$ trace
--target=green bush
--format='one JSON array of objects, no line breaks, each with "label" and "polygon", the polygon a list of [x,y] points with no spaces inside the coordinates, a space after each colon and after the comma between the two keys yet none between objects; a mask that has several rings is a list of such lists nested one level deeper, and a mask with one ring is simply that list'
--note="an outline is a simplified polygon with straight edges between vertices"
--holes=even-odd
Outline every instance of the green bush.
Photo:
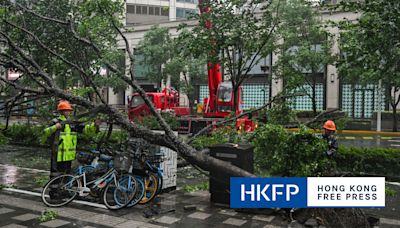
[{"label": "green bush", "polygon": [[279,103],[276,103],[271,109],[267,110],[267,120],[269,124],[273,124],[284,125],[288,124],[294,121],[295,119],[295,112],[291,109],[287,103],[283,102]]},{"label": "green bush", "polygon": [[[391,111],[383,111],[382,110],[381,115],[382,120],[390,120],[390,122],[393,118],[393,112]],[[374,112],[372,118],[372,119],[376,120],[377,118],[377,112]],[[398,111],[396,114],[398,120],[400,120],[400,114]]]},{"label": "green bush", "polygon": [[9,141],[9,139],[5,136],[4,135],[1,131],[0,134],[0,145],[3,145],[8,143]]},{"label": "green bush", "polygon": [[4,136],[8,138],[11,143],[23,144],[24,145],[36,146],[41,145],[41,140],[43,133],[44,126],[31,125],[23,124],[16,124],[8,126],[8,129],[4,131]]},{"label": "green bush", "polygon": [[251,137],[252,133],[238,133],[236,130],[235,126],[227,126],[223,127],[220,127],[215,130],[209,135],[205,135],[197,137],[191,144],[195,149],[200,150],[212,145],[227,143],[247,143],[249,138]]},{"label": "green bush", "polygon": [[396,149],[384,148],[362,148],[346,147],[340,146],[337,155],[335,159],[338,165],[338,169],[343,171],[358,172],[362,172],[381,175],[390,176],[398,176],[400,168],[400,150]]},{"label": "green bush", "polygon": [[316,136],[308,129],[301,127],[300,131],[292,133],[285,130],[282,126],[276,125],[271,125],[267,124],[257,129],[254,137],[255,155],[254,153],[255,169],[258,174],[266,170],[269,173],[274,176],[323,176],[331,173],[335,166],[335,162],[324,154],[327,148],[326,142],[322,139]]}]

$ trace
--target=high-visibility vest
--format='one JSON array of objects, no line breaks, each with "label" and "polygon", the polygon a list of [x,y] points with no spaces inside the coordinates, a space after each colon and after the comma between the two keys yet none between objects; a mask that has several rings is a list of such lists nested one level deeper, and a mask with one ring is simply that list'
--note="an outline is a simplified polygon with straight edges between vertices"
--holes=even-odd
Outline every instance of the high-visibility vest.
[{"label": "high-visibility vest", "polygon": [[70,128],[69,124],[65,124],[64,131],[60,132],[59,139],[57,154],[57,162],[67,161],[71,161],[75,159],[76,155],[77,139],[77,133],[75,132],[71,132],[71,128]]},{"label": "high-visibility vest", "polygon": [[[71,130],[70,124],[65,124],[63,131],[60,131],[58,139],[57,154],[57,162],[67,161],[71,161],[75,159],[76,155],[77,139],[77,133]],[[57,132],[56,126],[54,124],[61,121],[65,121],[67,119],[62,115],[57,119],[53,120],[53,125],[45,129],[44,130],[45,136],[48,137]],[[83,133],[88,134],[97,130],[93,122],[92,124],[88,124],[84,126]]]}]

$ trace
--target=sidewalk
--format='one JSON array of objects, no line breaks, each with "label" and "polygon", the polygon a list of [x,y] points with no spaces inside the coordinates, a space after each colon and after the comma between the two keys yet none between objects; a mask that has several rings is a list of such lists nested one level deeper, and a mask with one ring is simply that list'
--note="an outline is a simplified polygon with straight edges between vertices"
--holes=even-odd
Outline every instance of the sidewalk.
[{"label": "sidewalk", "polygon": [[[157,211],[160,213],[149,218],[144,218],[144,212],[149,210],[150,205],[141,205],[130,208],[117,211],[111,211],[101,208],[79,204],[74,202],[64,207],[58,208],[47,208],[41,201],[40,197],[12,192],[3,189],[0,193],[0,227],[14,227],[18,228],[27,227],[118,227],[122,228],[127,227],[189,227],[193,228],[212,227],[245,227],[264,228],[287,227],[288,223],[279,216],[275,215],[258,215],[241,213],[227,208],[226,209],[213,206],[209,202],[209,193],[206,191],[199,191],[192,193],[186,193],[181,190],[177,190],[169,193],[164,193],[160,195],[160,206]],[[0,165],[0,172],[4,174],[13,169],[15,173],[23,171],[26,176],[36,175],[41,171],[24,168],[23,170],[17,167],[8,165]],[[49,222],[40,223],[38,219],[40,215],[46,208],[58,213],[57,219]],[[187,205],[195,205],[197,209],[190,211],[185,211],[183,207]],[[30,189],[31,184],[26,184],[22,189],[39,192],[39,189]],[[7,178],[2,177],[3,185]]]}]

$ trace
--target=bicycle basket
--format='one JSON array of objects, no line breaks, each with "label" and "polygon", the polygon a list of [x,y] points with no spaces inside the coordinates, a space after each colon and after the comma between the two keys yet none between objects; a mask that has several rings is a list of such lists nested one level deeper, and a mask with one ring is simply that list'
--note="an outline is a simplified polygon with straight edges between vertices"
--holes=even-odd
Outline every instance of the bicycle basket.
[{"label": "bicycle basket", "polygon": [[89,152],[78,152],[77,155],[77,159],[79,163],[88,165],[91,164],[91,163],[95,157],[95,155]]},{"label": "bicycle basket", "polygon": [[118,154],[114,156],[114,168],[117,170],[126,172],[129,171],[130,167],[132,163],[130,155]]}]

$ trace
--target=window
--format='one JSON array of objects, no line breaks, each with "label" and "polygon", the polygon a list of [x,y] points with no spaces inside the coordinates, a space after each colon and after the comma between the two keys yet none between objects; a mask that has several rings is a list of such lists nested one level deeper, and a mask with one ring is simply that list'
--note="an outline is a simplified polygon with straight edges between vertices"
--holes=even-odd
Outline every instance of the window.
[{"label": "window", "polygon": [[176,17],[179,18],[186,18],[197,12],[197,10],[191,9],[180,8],[176,8]]},{"label": "window", "polygon": [[154,15],[159,16],[160,14],[160,7],[154,7]]},{"label": "window", "polygon": [[162,7],[161,10],[161,16],[169,16],[169,7]]},{"label": "window", "polygon": [[136,5],[136,14],[142,14],[142,7],[138,5]]},{"label": "window", "polygon": [[136,97],[135,95],[132,99],[131,103],[131,107],[137,107],[145,103],[142,97],[138,95]]},{"label": "window", "polygon": [[134,14],[135,12],[135,5],[131,5],[127,4],[127,10],[126,8],[127,12],[127,13]]},{"label": "window", "polygon": [[148,11],[148,10],[147,6],[142,6],[142,14],[147,15]]},{"label": "window", "polygon": [[150,6],[148,7],[149,15],[154,15],[154,9],[155,7]]},{"label": "window", "polygon": [[145,78],[148,71],[148,66],[145,65],[143,61],[144,61],[144,56],[138,52],[135,48],[134,53],[134,74],[136,78]]},{"label": "window", "polygon": [[185,16],[185,10],[181,8],[176,8],[176,17],[179,18],[177,17],[181,18],[184,18]]}]

